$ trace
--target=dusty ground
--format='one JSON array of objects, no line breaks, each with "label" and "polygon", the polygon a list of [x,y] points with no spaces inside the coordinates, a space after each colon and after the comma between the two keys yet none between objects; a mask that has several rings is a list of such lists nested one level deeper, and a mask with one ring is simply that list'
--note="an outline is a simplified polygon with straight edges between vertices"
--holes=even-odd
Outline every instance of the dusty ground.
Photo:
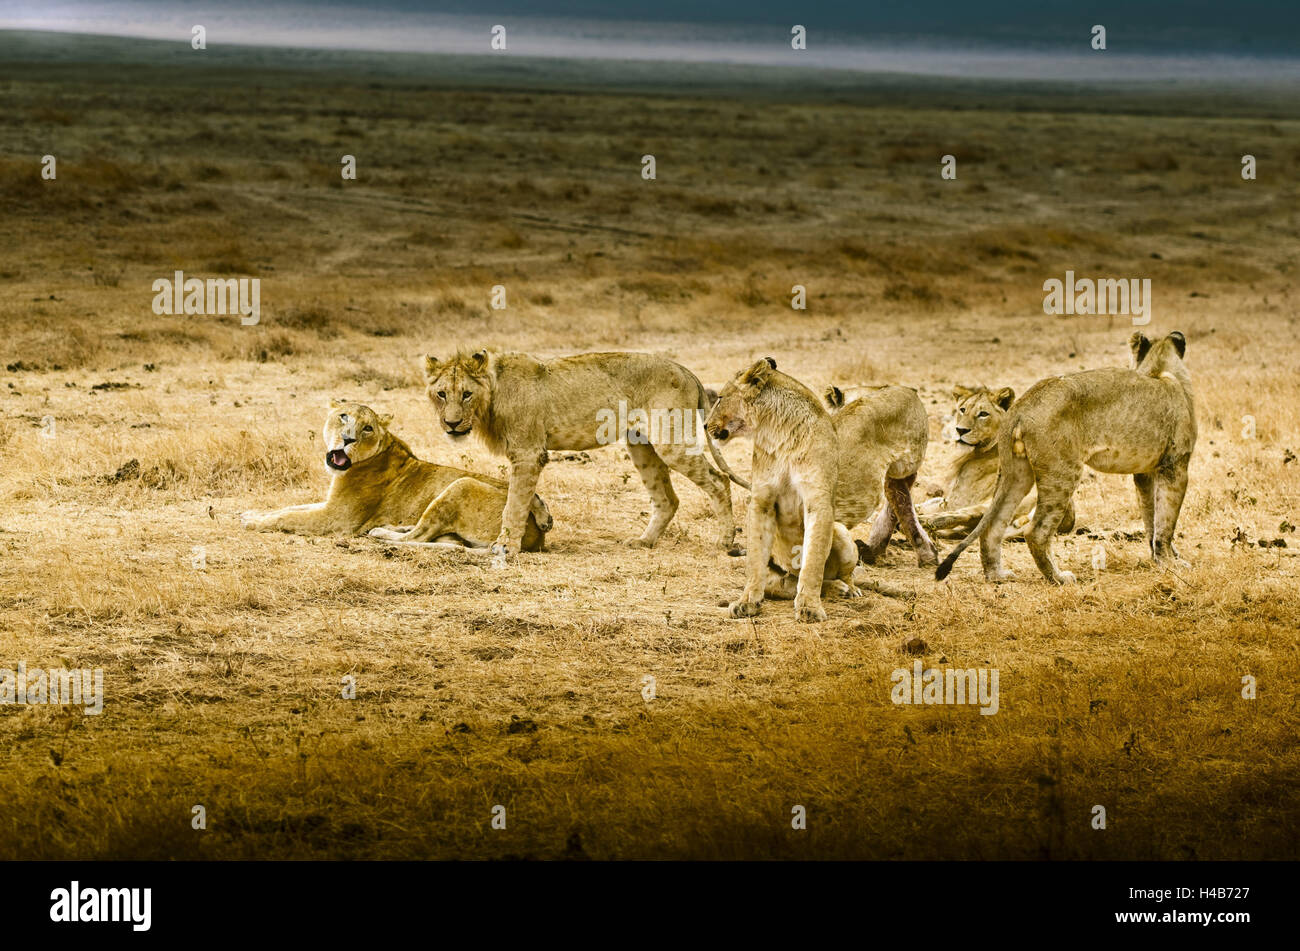
[{"label": "dusty ground", "polygon": [[[839,81],[831,88],[753,81],[722,69],[694,90],[673,79],[550,83],[536,65],[494,77],[439,64],[342,56],[190,66],[153,46],[0,39],[0,286],[0,450],[0,665],[103,667],[107,698],[101,717],[47,707],[0,706],[0,857],[1234,858],[1294,856],[1300,843],[1297,663],[1300,394],[1296,321],[1300,100],[1268,90],[1239,95]],[[1020,544],[1007,545],[1016,584],[985,585],[972,552],[941,585],[898,546],[871,572],[910,596],[829,603],[826,624],[796,627],[789,605],[769,605],[757,621],[729,621],[717,603],[740,590],[742,565],[709,547],[713,526],[703,494],[679,481],[682,511],[654,552],[617,544],[643,526],[647,500],[621,448],[548,466],[541,490],[557,522],[547,551],[497,569],[460,555],[392,550],[366,540],[243,533],[237,513],[322,498],[319,427],[329,396],[369,402],[426,458],[497,473],[503,460],[442,442],[418,382],[418,356],[482,343],[554,355],[598,348],[666,353],[714,385],[763,354],[814,387],[899,382],[918,387],[932,413],[931,476],[954,451],[939,437],[953,383],[1027,386],[1041,376],[1124,362],[1127,318],[1044,317],[1041,283],[1066,271],[1153,280],[1155,333],[1186,331],[1202,432],[1179,532],[1191,569],[1173,574],[1146,564],[1128,479],[1092,475],[1077,493],[1080,534],[1060,546],[1082,584],[1049,589]],[[1002,710],[891,704],[891,676],[910,637],[925,641],[925,665],[999,669]],[[263,321],[153,315],[151,282],[180,268],[192,276],[259,276]],[[341,155],[358,156],[358,181],[339,179]],[[808,286],[808,311],[788,307],[794,283]],[[1258,157],[1259,180],[1241,181],[1243,153]],[[941,155],[957,156],[958,180],[939,179]],[[493,284],[508,286],[507,310],[487,307]],[[43,154],[57,155],[58,180],[39,179]],[[645,153],[657,156],[658,180],[639,177]],[[807,831],[791,829],[793,806],[807,807]],[[507,829],[489,827],[495,804],[506,806]],[[1241,698],[1245,675],[1258,679],[1258,699]],[[1107,830],[1090,826],[1096,804],[1107,807]]]}]

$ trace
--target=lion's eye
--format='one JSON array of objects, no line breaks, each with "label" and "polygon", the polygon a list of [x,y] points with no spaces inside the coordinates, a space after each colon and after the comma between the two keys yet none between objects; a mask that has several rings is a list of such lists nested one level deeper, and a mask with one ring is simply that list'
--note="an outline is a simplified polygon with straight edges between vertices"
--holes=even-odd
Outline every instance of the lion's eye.
[{"label": "lion's eye", "polygon": [[445,402],[446,396],[445,391],[438,391],[437,396],[439,400],[444,400]]},{"label": "lion's eye", "polygon": [[470,391],[463,391],[462,396],[462,400],[463,402],[467,401],[471,398],[472,394]]},{"label": "lion's eye", "polygon": [[369,425],[363,426],[363,433],[373,433],[373,427]]},{"label": "lion's eye", "polygon": [[982,411],[977,414],[977,418],[982,419],[988,417],[989,413],[986,411]]}]

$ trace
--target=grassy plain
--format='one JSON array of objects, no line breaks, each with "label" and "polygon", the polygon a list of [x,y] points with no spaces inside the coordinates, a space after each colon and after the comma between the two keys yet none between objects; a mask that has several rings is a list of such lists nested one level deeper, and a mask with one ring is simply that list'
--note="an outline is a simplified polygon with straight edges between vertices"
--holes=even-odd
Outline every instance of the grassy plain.
[{"label": "grassy plain", "polygon": [[[1300,240],[1300,99],[1293,90],[979,83],[778,71],[223,50],[99,39],[0,34],[0,646],[0,665],[103,667],[108,701],[100,717],[49,707],[0,707],[0,858],[1269,858],[1300,852],[1299,566],[1300,392],[1296,281]],[[816,388],[900,382],[919,388],[932,414],[931,476],[954,452],[939,436],[954,383],[1008,385],[1125,360],[1128,318],[1044,316],[1042,282],[1066,272],[1153,281],[1153,333],[1186,332],[1202,430],[1179,534],[1191,570],[1171,574],[1146,564],[1129,480],[1090,475],[1076,497],[1082,533],[1060,546],[1082,583],[1059,590],[1043,584],[1022,544],[1007,546],[1017,583],[987,586],[971,553],[942,585],[897,546],[871,572],[910,596],[829,603],[826,624],[796,627],[789,604],[770,604],[756,621],[728,621],[718,603],[740,590],[742,565],[709,547],[712,524],[704,495],[680,481],[681,511],[656,551],[626,550],[617,541],[641,529],[648,503],[622,448],[548,466],[540,489],[556,520],[548,550],[497,569],[461,555],[390,550],[368,540],[243,533],[237,514],[323,497],[319,427],[330,396],[370,403],[425,457],[499,473],[502,460],[441,441],[421,389],[418,356],[485,344],[554,355],[601,348],[666,353],[714,385],[763,354]],[[1002,710],[891,704],[891,671],[912,665],[907,639],[923,639],[925,665],[999,668]],[[180,269],[190,276],[259,277],[263,320],[153,314],[151,282]],[[792,284],[808,287],[808,310],[790,310]],[[340,179],[342,155],[357,156],[358,180]],[[494,284],[507,285],[508,309],[489,309]],[[1258,181],[1241,180],[1244,153],[1257,156]],[[957,157],[957,180],[940,180],[942,155]],[[44,154],[57,156],[57,181],[39,177]],[[790,828],[794,805],[808,808],[807,831]],[[640,178],[644,154],[656,156],[657,181]],[[493,805],[507,806],[507,829],[490,828]],[[206,807],[207,830],[191,828],[192,806]],[[1090,827],[1095,804],[1108,810],[1105,832]],[[1258,699],[1241,698],[1245,675],[1258,679]],[[357,699],[341,699],[346,674],[357,677]]]}]

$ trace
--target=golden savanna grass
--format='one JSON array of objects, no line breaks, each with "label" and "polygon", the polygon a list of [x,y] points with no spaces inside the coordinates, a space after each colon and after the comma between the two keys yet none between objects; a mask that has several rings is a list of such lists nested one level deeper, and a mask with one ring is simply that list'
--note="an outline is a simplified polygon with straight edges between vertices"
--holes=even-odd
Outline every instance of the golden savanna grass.
[{"label": "golden savanna grass", "polygon": [[[1295,295],[1300,132],[1294,94],[1058,88],[837,77],[773,82],[736,68],[608,81],[600,67],[532,62],[496,75],[471,61],[226,51],[197,66],[154,44],[0,35],[0,215],[0,368],[0,665],[103,667],[108,698],[101,717],[48,707],[0,707],[0,856],[46,858],[1231,858],[1293,856],[1300,845],[1297,662],[1300,393]],[[985,585],[972,552],[941,585],[899,543],[871,573],[909,595],[829,603],[826,624],[796,627],[790,604],[769,604],[754,622],[724,618],[743,566],[713,549],[705,496],[680,480],[681,512],[653,552],[619,545],[643,526],[648,501],[622,448],[551,460],[540,488],[557,522],[546,551],[497,568],[465,555],[388,549],[369,540],[243,533],[237,513],[322,498],[320,426],[330,396],[372,404],[423,457],[501,475],[503,460],[441,440],[422,392],[418,358],[475,343],[556,355],[601,348],[662,352],[715,385],[764,354],[814,388],[899,382],[918,387],[931,413],[933,444],[920,482],[935,480],[954,449],[939,438],[953,383],[1027,386],[1039,377],[1125,361],[1128,318],[1043,316],[1042,282],[1072,269],[1081,276],[1151,278],[1155,332],[1185,331],[1201,429],[1178,541],[1192,568],[1168,573],[1146,563],[1130,480],[1090,474],[1076,496],[1081,533],[1058,543],[1080,585],[1049,589],[1019,543],[1006,546],[1017,583]],[[998,668],[1002,710],[892,705],[890,676],[921,638],[926,666]],[[263,320],[153,315],[151,283],[174,272],[261,278]],[[39,179],[43,154],[58,156],[58,181]],[[357,156],[358,181],[340,180],[341,155]],[[790,310],[792,284],[807,286],[808,311]],[[1240,179],[1243,153],[1258,157],[1259,180]],[[957,181],[939,179],[941,155],[957,156]],[[656,155],[658,180],[641,180],[641,155]],[[808,808],[808,831],[790,829],[793,805]],[[494,284],[507,286],[508,309],[488,307]],[[507,806],[507,830],[490,829],[493,805]],[[1095,804],[1108,809],[1107,830],[1090,828]],[[1241,698],[1244,676],[1257,678],[1258,699]],[[209,828],[190,828],[200,803]]]}]

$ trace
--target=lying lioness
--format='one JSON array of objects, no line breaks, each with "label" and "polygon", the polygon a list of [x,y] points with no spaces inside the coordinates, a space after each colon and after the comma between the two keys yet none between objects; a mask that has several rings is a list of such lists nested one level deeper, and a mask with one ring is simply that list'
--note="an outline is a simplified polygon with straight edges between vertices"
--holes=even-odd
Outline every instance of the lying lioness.
[{"label": "lying lioness", "polygon": [[[942,484],[942,494],[925,500],[916,507],[921,523],[927,530],[940,537],[962,538],[972,530],[986,511],[995,488],[998,473],[997,440],[1002,421],[1015,396],[1014,390],[1008,386],[995,391],[982,386],[969,387],[958,385],[952,390],[955,403],[953,418],[956,440],[964,449],[955,461]],[[1036,503],[1036,490],[1031,490],[1015,511],[1008,537],[1021,537]],[[1072,501],[1057,529],[1057,534],[1069,534],[1074,530],[1075,517]]]},{"label": "lying lioness", "polygon": [[[498,535],[506,499],[504,481],[417,459],[405,442],[386,429],[391,416],[379,416],[367,405],[332,401],[323,429],[326,468],[332,477],[326,501],[294,506],[266,514],[246,512],[241,516],[244,527],[251,530],[276,530],[306,534],[369,533],[387,539],[444,548],[486,548]],[[553,522],[544,501],[533,495],[522,540],[524,551],[540,551]],[[399,531],[381,526],[411,526]]]}]

